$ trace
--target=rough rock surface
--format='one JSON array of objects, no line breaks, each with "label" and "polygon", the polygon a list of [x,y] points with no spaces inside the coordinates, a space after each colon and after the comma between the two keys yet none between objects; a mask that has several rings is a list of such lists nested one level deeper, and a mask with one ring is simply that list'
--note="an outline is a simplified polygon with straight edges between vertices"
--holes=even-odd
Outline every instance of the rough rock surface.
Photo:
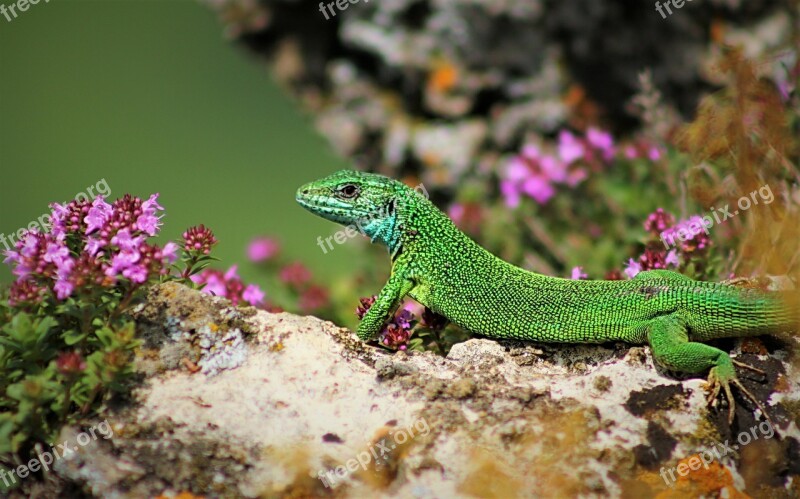
[{"label": "rough rock surface", "polygon": [[[430,352],[393,353],[361,343],[351,332],[315,318],[229,307],[229,302],[171,283],[154,288],[137,317],[146,345],[136,363],[144,378],[131,400],[108,411],[115,437],[94,442],[55,462],[56,473],[85,493],[106,497],[174,496],[183,491],[211,497],[456,497],[677,496],[788,497],[800,495],[800,394],[797,371],[788,360],[787,344],[778,340],[750,341],[734,347],[740,359],[768,371],[766,381],[744,374],[744,382],[760,399],[769,401],[775,429],[753,416],[750,404],[737,395],[736,421],[732,429],[724,423],[728,407],[706,410],[702,379],[676,380],[656,371],[647,348],[624,345],[586,346],[541,345],[473,339],[455,346],[445,359]],[[691,456],[706,450],[707,467]],[[215,370],[203,370],[202,364],[215,356]],[[681,464],[685,477],[673,470],[674,484],[668,470]],[[241,342],[230,341],[231,331],[239,331]]]}]

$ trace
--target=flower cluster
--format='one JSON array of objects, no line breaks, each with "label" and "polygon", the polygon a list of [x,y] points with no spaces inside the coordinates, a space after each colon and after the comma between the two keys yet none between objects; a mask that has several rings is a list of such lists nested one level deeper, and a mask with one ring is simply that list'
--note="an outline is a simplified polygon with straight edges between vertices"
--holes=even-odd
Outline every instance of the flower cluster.
[{"label": "flower cluster", "polygon": [[711,241],[707,233],[703,228],[705,227],[703,217],[699,215],[694,215],[686,219],[680,221],[676,224],[668,227],[661,231],[660,238],[669,244],[680,243],[679,247],[682,253],[689,255],[700,253],[710,246]]},{"label": "flower cluster", "polygon": [[157,203],[158,193],[145,200],[127,195],[110,204],[101,195],[92,200],[75,200],[65,205],[51,204],[51,226],[49,232],[41,232],[37,229],[26,231],[12,250],[6,251],[4,262],[12,265],[16,279],[10,292],[11,306],[37,302],[50,292],[59,300],[64,300],[77,291],[86,290],[93,286],[111,287],[121,281],[130,282],[134,287],[145,283],[150,277],[167,274],[168,265],[176,261],[178,246],[168,242],[163,248],[146,242],[147,238],[157,235],[160,224],[159,211],[164,209]]},{"label": "flower cluster", "polygon": [[647,247],[637,260],[630,258],[625,270],[625,274],[630,278],[635,277],[639,272],[650,270],[667,269],[670,267],[677,268],[680,263],[677,252],[678,251],[674,249],[667,252],[661,248],[655,247]]},{"label": "flower cluster", "polygon": [[238,274],[238,267],[234,265],[224,272],[214,269],[206,269],[199,273],[191,276],[190,278],[196,285],[201,286],[201,290],[205,293],[226,298],[235,306],[243,302],[245,302],[253,306],[260,306],[264,304],[265,294],[260,287],[254,284],[245,285]]},{"label": "flower cluster", "polygon": [[[676,268],[694,256],[701,254],[711,243],[710,239],[704,231],[697,228],[703,228],[703,219],[697,214],[675,224],[675,217],[661,208],[649,215],[644,223],[644,228],[650,234],[651,239],[638,259],[631,258],[626,266],[625,273],[628,277],[632,278],[641,271],[659,269]],[[679,247],[668,250],[669,243],[675,241],[680,241]]]},{"label": "flower cluster", "polygon": [[588,169],[595,171],[599,170],[613,159],[616,153],[613,137],[609,133],[590,127],[584,137],[579,137],[565,129],[559,135],[555,154],[547,154],[535,145],[525,145],[519,154],[511,159],[507,167],[499,188],[509,208],[518,206],[523,194],[533,199],[539,204],[545,205],[555,194],[557,185],[566,185],[572,188],[584,181],[588,176]]},{"label": "flower cluster", "polygon": [[211,231],[201,224],[201,225],[192,227],[183,233],[183,243],[184,249],[188,252],[196,252],[205,255],[209,255],[212,247],[217,243],[217,240]]},{"label": "flower cluster", "polygon": [[[378,340],[382,345],[399,350],[406,350],[409,342],[416,319],[413,313],[406,308],[403,308],[396,313],[391,322],[386,325],[380,333]],[[367,312],[376,301],[377,296],[361,297],[360,304],[356,309],[356,314],[360,320],[363,319]]]}]

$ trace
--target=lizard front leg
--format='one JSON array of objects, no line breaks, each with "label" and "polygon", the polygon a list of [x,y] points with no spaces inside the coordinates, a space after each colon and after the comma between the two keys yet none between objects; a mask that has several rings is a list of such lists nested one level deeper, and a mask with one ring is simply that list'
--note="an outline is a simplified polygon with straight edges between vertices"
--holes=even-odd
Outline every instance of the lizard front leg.
[{"label": "lizard front leg", "polygon": [[386,284],[381,291],[375,302],[368,310],[358,327],[357,332],[358,337],[363,341],[367,341],[376,337],[380,332],[386,322],[393,314],[403,299],[414,287],[414,282],[410,279],[400,273],[393,273]]}]

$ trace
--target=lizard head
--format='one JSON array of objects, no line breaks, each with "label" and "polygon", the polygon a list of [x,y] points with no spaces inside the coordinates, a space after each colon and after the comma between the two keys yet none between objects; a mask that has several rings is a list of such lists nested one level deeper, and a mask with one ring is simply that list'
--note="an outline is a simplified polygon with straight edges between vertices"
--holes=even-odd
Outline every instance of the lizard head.
[{"label": "lizard head", "polygon": [[297,202],[306,209],[323,218],[346,226],[353,225],[364,234],[370,237],[373,242],[381,242],[393,250],[398,243],[398,202],[415,193],[411,188],[397,181],[381,175],[348,170],[342,170],[331,175],[304,185],[297,190],[296,197]]}]

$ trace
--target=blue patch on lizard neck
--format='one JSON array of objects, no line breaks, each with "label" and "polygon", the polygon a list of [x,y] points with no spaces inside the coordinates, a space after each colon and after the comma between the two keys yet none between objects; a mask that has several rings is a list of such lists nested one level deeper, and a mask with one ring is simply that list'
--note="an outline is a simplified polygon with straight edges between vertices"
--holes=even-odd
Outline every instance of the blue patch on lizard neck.
[{"label": "blue patch on lizard neck", "polygon": [[389,205],[384,211],[380,217],[373,218],[366,221],[360,226],[366,236],[369,236],[372,243],[379,242],[384,244],[392,255],[396,252],[399,247],[401,240],[399,231],[397,230],[397,214],[393,206]]}]

